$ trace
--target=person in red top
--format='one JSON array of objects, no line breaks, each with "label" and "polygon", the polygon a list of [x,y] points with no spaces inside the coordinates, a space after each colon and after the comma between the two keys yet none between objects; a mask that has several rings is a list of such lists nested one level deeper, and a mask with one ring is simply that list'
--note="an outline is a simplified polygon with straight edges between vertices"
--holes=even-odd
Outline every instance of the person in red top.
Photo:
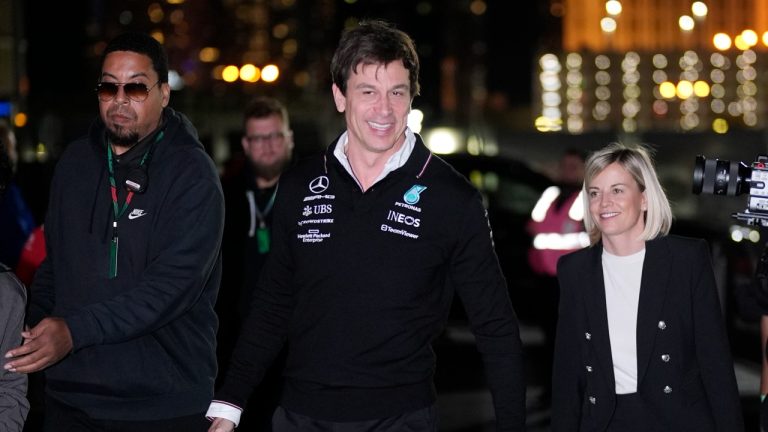
[{"label": "person in red top", "polygon": [[[555,183],[544,191],[533,210],[526,229],[533,239],[528,254],[528,262],[535,279],[535,291],[533,297],[537,311],[536,318],[544,333],[545,360],[550,366],[553,358],[559,293],[556,271],[559,257],[589,245],[589,238],[583,226],[583,208],[581,193],[584,171],[585,153],[577,149],[567,149],[559,161]],[[550,393],[549,373],[545,373],[544,392],[540,402],[549,405]],[[543,367],[544,371],[549,372],[551,367]]]},{"label": "person in red top", "polygon": [[40,225],[34,229],[27,239],[21,252],[15,272],[18,278],[27,286],[31,285],[36,271],[39,266],[45,257],[46,253],[46,249],[44,231],[44,226]]}]

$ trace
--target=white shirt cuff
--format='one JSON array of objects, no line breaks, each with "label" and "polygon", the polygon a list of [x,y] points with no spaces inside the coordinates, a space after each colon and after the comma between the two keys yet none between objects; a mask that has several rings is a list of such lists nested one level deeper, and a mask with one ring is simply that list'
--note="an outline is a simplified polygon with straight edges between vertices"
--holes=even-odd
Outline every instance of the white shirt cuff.
[{"label": "white shirt cuff", "polygon": [[211,421],[215,418],[223,418],[232,421],[235,425],[236,428],[239,424],[242,412],[242,409],[227,402],[214,400],[210,405],[208,410],[206,413],[206,418]]}]

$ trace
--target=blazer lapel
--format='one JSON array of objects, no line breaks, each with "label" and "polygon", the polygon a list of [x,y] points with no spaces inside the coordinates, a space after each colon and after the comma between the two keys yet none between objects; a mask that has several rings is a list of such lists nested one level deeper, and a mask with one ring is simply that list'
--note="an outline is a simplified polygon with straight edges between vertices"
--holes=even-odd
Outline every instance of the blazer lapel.
[{"label": "blazer lapel", "polygon": [[611,389],[615,388],[615,379],[613,371],[613,363],[610,345],[610,339],[608,327],[604,281],[602,265],[602,243],[592,246],[590,261],[582,270],[586,281],[587,292],[585,294],[585,301],[589,325],[591,330],[590,341],[595,344],[595,352],[598,359],[599,366],[598,370],[602,371]]},{"label": "blazer lapel", "polygon": [[638,384],[641,382],[647,370],[656,337],[663,307],[665,302],[671,268],[672,260],[666,241],[662,238],[646,242],[646,250],[643,267],[640,292],[636,336],[637,350]]}]

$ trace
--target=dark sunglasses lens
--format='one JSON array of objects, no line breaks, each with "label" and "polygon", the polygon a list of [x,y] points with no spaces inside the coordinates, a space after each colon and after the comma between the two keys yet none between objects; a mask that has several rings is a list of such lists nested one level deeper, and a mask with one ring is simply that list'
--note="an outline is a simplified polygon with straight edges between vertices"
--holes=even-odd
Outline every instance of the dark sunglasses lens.
[{"label": "dark sunglasses lens", "polygon": [[118,91],[118,86],[113,83],[102,82],[98,84],[96,89],[98,98],[104,101],[112,100],[116,95]]},{"label": "dark sunglasses lens", "polygon": [[146,99],[148,95],[148,88],[145,84],[141,83],[128,83],[124,85],[124,90],[127,96],[131,99],[137,101],[142,101]]}]

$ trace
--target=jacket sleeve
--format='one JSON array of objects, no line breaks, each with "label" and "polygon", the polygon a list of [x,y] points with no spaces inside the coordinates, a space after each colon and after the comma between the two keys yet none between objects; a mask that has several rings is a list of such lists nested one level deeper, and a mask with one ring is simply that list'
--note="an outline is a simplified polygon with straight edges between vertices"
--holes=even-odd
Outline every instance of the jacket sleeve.
[{"label": "jacket sleeve", "polygon": [[726,331],[717,294],[716,286],[709,252],[706,242],[702,240],[699,244],[694,265],[692,294],[695,347],[705,391],[718,431],[743,431],[744,427],[740,398],[735,378],[734,367]]},{"label": "jacket sleeve", "polygon": [[286,188],[279,186],[273,210],[273,221],[271,227],[271,248],[266,262],[261,271],[251,302],[249,312],[242,328],[249,330],[239,332],[238,339],[224,381],[214,396],[214,400],[244,408],[247,401],[254,388],[260,383],[266,372],[280,351],[286,339],[293,310],[293,272],[294,267],[289,245],[290,219],[283,204],[286,198],[290,199],[291,193],[285,193]]},{"label": "jacket sleeve", "polygon": [[[13,348],[18,347],[21,343],[21,333],[23,325],[26,300],[25,288],[10,272],[0,273],[0,318],[0,352],[4,353]],[[8,371],[0,368],[0,430],[10,432],[21,432],[29,409],[29,403],[26,398],[27,382],[27,375]]]},{"label": "jacket sleeve", "polygon": [[190,309],[200,297],[210,277],[219,257],[224,215],[223,196],[219,180],[212,162],[207,159],[204,164],[187,161],[170,187],[160,211],[162,215],[153,230],[153,238],[147,240],[151,245],[152,255],[135,289],[118,296],[88,305],[64,316],[72,335],[75,350],[92,345],[120,342],[147,334],[176,319]]},{"label": "jacket sleeve", "polygon": [[559,309],[555,342],[552,377],[552,432],[564,432],[577,431],[580,425],[582,401],[582,386],[580,382],[581,370],[581,354],[579,343],[584,336],[578,334],[579,322],[578,310],[580,302],[576,297],[575,286],[568,282],[574,280],[573,271],[565,264],[569,257],[561,257],[558,262],[558,267],[557,271],[560,289]]},{"label": "jacket sleeve", "polygon": [[522,431],[525,427],[525,384],[522,357],[522,346],[517,318],[511,303],[506,282],[500,268],[491,237],[489,222],[479,194],[475,194],[468,206],[464,221],[457,230],[460,234],[450,265],[450,279],[466,310],[471,328],[475,336],[478,350],[482,356],[487,380],[493,399],[498,431]]}]

